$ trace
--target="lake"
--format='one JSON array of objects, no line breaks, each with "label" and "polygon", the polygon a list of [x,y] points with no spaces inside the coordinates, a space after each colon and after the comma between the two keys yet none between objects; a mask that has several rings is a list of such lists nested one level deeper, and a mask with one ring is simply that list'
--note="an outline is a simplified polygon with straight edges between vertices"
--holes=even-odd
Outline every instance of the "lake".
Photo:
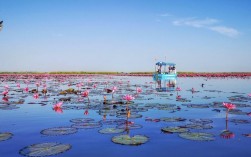
[{"label": "lake", "polygon": [[[64,75],[54,76],[21,76],[13,77],[1,77],[0,92],[8,91],[7,96],[1,95],[0,106],[0,157],[37,156],[57,156],[66,157],[81,156],[98,157],[102,156],[117,157],[131,157],[174,156],[223,157],[250,156],[251,132],[251,97],[247,95],[251,93],[251,79],[223,78],[208,79],[199,77],[195,78],[178,78],[174,80],[163,80],[155,81],[150,77],[108,76],[104,75],[84,76],[68,76]],[[224,107],[223,102],[235,105],[235,109],[228,109]],[[130,100],[123,99],[128,94],[136,99]],[[85,90],[89,92],[87,96],[82,94]],[[48,93],[41,93],[44,88]]]}]

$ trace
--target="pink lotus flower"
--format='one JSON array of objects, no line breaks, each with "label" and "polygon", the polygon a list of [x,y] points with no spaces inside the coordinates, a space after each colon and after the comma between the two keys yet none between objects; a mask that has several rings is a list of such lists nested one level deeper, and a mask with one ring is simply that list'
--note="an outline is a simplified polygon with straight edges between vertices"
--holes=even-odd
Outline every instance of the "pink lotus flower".
[{"label": "pink lotus flower", "polygon": [[39,98],[39,94],[37,93],[36,92],[33,96],[34,99],[38,99]]},{"label": "pink lotus flower", "polygon": [[123,96],[123,99],[127,101],[130,101],[135,99],[132,95],[126,94],[128,95]]},{"label": "pink lotus flower", "polygon": [[17,87],[20,88],[20,84],[18,82]]},{"label": "pink lotus flower", "polygon": [[4,86],[5,90],[8,90],[10,88],[8,87],[10,86],[6,85]]},{"label": "pink lotus flower", "polygon": [[250,97],[251,97],[251,93],[247,95],[249,96]]},{"label": "pink lotus flower", "polygon": [[88,97],[89,95],[89,91],[87,90],[83,92],[82,95],[84,97]]},{"label": "pink lotus flower", "polygon": [[137,93],[141,93],[142,91],[143,90],[139,87],[137,87],[136,90]]},{"label": "pink lotus flower", "polygon": [[8,102],[8,100],[9,102],[8,97],[4,97],[1,99],[5,102]]},{"label": "pink lotus flower", "polygon": [[60,102],[58,103],[53,106],[53,110],[58,113],[63,113],[63,111],[61,107],[63,103],[64,102]]},{"label": "pink lotus flower", "polygon": [[97,84],[94,84],[93,87],[95,90],[97,88]]},{"label": "pink lotus flower", "polygon": [[223,131],[220,135],[221,137],[227,139],[234,138],[235,136],[235,134],[233,132],[227,130]]},{"label": "pink lotus flower", "polygon": [[89,113],[87,108],[84,113],[84,115],[88,115]]},{"label": "pink lotus flower", "polygon": [[56,104],[52,107],[55,108],[60,108],[62,106],[63,102],[60,102]]},{"label": "pink lotus flower", "polygon": [[23,91],[28,92],[29,90],[29,88],[27,87],[23,89],[25,90]]},{"label": "pink lotus flower", "polygon": [[39,82],[36,82],[36,86],[39,87],[40,83],[39,85]]},{"label": "pink lotus flower", "polygon": [[117,89],[117,87],[115,85],[112,89],[113,94]]},{"label": "pink lotus flower", "polygon": [[229,103],[224,103],[223,101],[223,106],[229,110],[234,109],[237,107],[233,104]]},{"label": "pink lotus flower", "polygon": [[6,90],[7,91],[3,91],[2,94],[4,97],[8,94],[8,91]]},{"label": "pink lotus flower", "polygon": [[176,91],[181,91],[181,89],[182,88],[178,87],[177,86]]}]

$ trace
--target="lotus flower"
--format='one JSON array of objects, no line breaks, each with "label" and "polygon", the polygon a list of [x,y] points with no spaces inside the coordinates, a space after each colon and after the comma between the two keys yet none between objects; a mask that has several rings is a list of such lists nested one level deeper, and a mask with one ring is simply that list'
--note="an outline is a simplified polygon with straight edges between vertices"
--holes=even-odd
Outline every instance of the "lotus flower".
[{"label": "lotus flower", "polygon": [[113,94],[117,89],[117,87],[115,85],[112,89]]},{"label": "lotus flower", "polygon": [[7,90],[5,91],[3,91],[2,94],[4,97],[7,96],[8,92]]},{"label": "lotus flower", "polygon": [[60,108],[63,104],[63,102],[60,102],[56,104],[52,107],[55,108]]},{"label": "lotus flower", "polygon": [[94,84],[93,87],[95,90],[97,88],[97,84]]},{"label": "lotus flower", "polygon": [[39,82],[36,82],[36,86],[39,87],[40,83],[39,85]]},{"label": "lotus flower", "polygon": [[4,97],[1,99],[5,102],[8,102],[8,100],[9,102],[8,97]]},{"label": "lotus flower", "polygon": [[177,99],[181,99],[181,95],[177,95],[176,98]]},{"label": "lotus flower", "polygon": [[33,96],[34,99],[38,99],[39,98],[39,94],[37,93],[36,92]]},{"label": "lotus flower", "polygon": [[223,106],[227,108],[228,110],[235,109],[237,107],[233,104],[229,103],[224,103],[223,101]]},{"label": "lotus flower", "polygon": [[64,102],[60,102],[58,103],[53,106],[53,110],[58,113],[63,113],[63,111],[61,107],[63,103]]},{"label": "lotus flower", "polygon": [[18,82],[17,87],[20,88],[20,84]]},{"label": "lotus flower", "polygon": [[235,137],[234,136],[236,135],[234,133],[228,130],[226,130],[224,131],[219,135],[223,138],[228,139]]},{"label": "lotus flower", "polygon": [[178,87],[177,86],[176,91],[181,91],[181,89],[182,88]]},{"label": "lotus flower", "polygon": [[88,115],[89,113],[87,108],[84,113],[84,115]]},{"label": "lotus flower", "polygon": [[123,99],[127,101],[128,102],[135,99],[132,95],[126,94],[128,95],[123,96]]},{"label": "lotus flower", "polygon": [[28,92],[29,90],[29,88],[27,87],[23,89],[25,90],[23,91]]},{"label": "lotus flower", "polygon": [[82,95],[84,97],[88,97],[89,95],[89,91],[87,90],[83,92]]},{"label": "lotus flower", "polygon": [[141,93],[142,91],[143,90],[139,87],[137,87],[136,90],[137,93]]},{"label": "lotus flower", "polygon": [[250,97],[251,97],[251,93],[247,95],[249,96]]},{"label": "lotus flower", "polygon": [[8,87],[10,86],[6,85],[4,86],[5,90],[8,90],[10,88]]}]

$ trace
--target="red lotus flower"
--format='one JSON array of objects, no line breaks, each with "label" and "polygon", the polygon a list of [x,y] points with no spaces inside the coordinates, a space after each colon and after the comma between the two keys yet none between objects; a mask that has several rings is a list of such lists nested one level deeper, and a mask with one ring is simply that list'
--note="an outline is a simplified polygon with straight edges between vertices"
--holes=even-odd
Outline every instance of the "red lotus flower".
[{"label": "red lotus flower", "polygon": [[142,91],[143,90],[139,87],[137,87],[136,90],[137,93],[141,93]]},{"label": "red lotus flower", "polygon": [[3,91],[2,94],[4,97],[7,96],[8,92],[7,90],[5,91]]},{"label": "red lotus flower", "polygon": [[4,86],[5,90],[8,90],[10,88],[8,87],[10,86],[6,85]]},{"label": "red lotus flower", "polygon": [[84,115],[88,115],[89,113],[87,108],[84,113]]},{"label": "red lotus flower", "polygon": [[235,109],[237,107],[233,104],[229,103],[224,103],[223,101],[224,108],[225,106],[228,110]]},{"label": "red lotus flower", "polygon": [[53,106],[53,110],[58,113],[63,113],[63,111],[61,107],[63,103],[64,102],[60,102],[58,103]]},{"label": "red lotus flower", "polygon": [[23,91],[28,92],[29,90],[29,88],[27,87],[23,89],[25,90]]},{"label": "red lotus flower", "polygon": [[178,87],[177,86],[176,91],[181,91],[181,89],[182,88]]},{"label": "red lotus flower", "polygon": [[8,100],[9,102],[8,97],[4,97],[1,99],[5,102],[8,102]]},{"label": "red lotus flower", "polygon": [[89,91],[87,90],[83,92],[82,95],[84,97],[88,97],[89,93]]},{"label": "red lotus flower", "polygon": [[34,99],[38,99],[39,98],[39,94],[35,93],[33,96]]},{"label": "red lotus flower", "polygon": [[236,135],[232,132],[228,130],[224,130],[220,135],[221,137],[227,139],[234,138],[235,136]]}]

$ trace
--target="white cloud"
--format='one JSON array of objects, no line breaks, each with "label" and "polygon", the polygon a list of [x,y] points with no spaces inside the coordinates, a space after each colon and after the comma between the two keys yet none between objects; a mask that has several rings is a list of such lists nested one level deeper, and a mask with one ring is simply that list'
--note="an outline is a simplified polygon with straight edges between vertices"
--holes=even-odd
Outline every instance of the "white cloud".
[{"label": "white cloud", "polygon": [[233,28],[222,26],[216,26],[208,28],[211,30],[227,36],[232,37],[238,36],[240,33],[240,32]]},{"label": "white cloud", "polygon": [[183,25],[195,27],[197,28],[206,27],[210,25],[212,25],[218,23],[218,20],[216,19],[208,18],[204,19],[189,18],[185,19],[177,20],[173,21],[173,24],[179,26]]},{"label": "white cloud", "polygon": [[232,28],[225,26],[218,26],[219,20],[211,18],[202,19],[198,19],[193,17],[191,18],[181,19],[172,21],[172,24],[176,26],[188,26],[198,28],[203,28],[208,29],[215,32],[219,33],[226,36],[233,37],[237,36],[241,33],[239,31],[233,28]]},{"label": "white cloud", "polygon": [[165,14],[161,14],[158,16],[166,17],[170,17],[174,15],[167,13],[163,13]]}]

